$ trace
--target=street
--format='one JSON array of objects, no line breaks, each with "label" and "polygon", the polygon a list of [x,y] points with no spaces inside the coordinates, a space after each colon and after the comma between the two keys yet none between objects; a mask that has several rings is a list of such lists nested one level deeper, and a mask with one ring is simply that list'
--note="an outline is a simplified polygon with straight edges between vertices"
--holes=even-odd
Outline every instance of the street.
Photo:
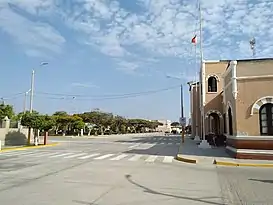
[{"label": "street", "polygon": [[178,162],[174,158],[180,143],[180,136],[150,136],[134,137],[128,135],[124,136],[109,136],[105,138],[91,139],[77,138],[51,137],[50,141],[60,142],[59,146],[0,153],[0,204],[7,205],[53,205],[104,205],[163,204],[173,205],[186,204],[273,204],[272,191],[273,193],[272,169],[215,167],[214,165],[195,165]]}]

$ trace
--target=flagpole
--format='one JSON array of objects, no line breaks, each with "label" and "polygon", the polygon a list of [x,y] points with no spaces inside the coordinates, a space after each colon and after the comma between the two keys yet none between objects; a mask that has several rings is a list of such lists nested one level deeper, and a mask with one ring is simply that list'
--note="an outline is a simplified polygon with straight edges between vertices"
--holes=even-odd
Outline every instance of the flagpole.
[{"label": "flagpole", "polygon": [[[195,88],[195,92],[196,102],[197,100],[197,96],[199,95],[197,91],[198,91],[198,85],[197,80],[198,76],[198,72],[197,55],[197,45],[195,42],[194,46],[195,50],[195,80],[194,78],[195,85],[194,90]],[[196,121],[195,126],[195,136],[194,140],[196,141],[200,141],[198,126],[198,114],[197,114],[199,109],[198,104],[199,103],[196,103],[195,112],[195,123]]]},{"label": "flagpole", "polygon": [[211,147],[205,138],[205,134],[206,129],[205,122],[205,97],[206,93],[205,84],[205,65],[203,51],[203,44],[202,21],[201,1],[202,0],[199,0],[199,22],[200,30],[199,28],[200,34],[200,46],[201,68],[200,83],[201,81],[200,90],[200,97],[202,97],[201,102],[202,102],[201,104],[202,110],[201,108],[202,124],[202,140],[199,146],[199,148],[211,148]]}]

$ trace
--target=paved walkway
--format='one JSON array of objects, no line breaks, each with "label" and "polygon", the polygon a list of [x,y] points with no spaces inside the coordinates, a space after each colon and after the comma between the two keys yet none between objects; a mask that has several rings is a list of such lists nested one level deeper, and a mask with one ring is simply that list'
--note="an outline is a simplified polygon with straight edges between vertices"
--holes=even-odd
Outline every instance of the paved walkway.
[{"label": "paved walkway", "polygon": [[182,155],[185,158],[196,160],[198,164],[213,164],[214,160],[218,161],[235,163],[262,164],[273,164],[273,161],[267,160],[256,160],[238,159],[232,158],[226,153],[225,148],[226,147],[213,147],[210,149],[204,149],[198,148],[198,143],[188,137],[185,137],[185,143],[181,144],[179,149],[178,154]]}]

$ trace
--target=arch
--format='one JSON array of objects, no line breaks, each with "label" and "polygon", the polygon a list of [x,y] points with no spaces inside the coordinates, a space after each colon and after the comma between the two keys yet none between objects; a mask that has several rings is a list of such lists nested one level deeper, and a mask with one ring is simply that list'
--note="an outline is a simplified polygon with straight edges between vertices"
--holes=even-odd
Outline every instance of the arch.
[{"label": "arch", "polygon": [[233,115],[233,109],[230,101],[228,101],[226,105],[226,113],[228,113],[228,110],[230,107],[232,115]]},{"label": "arch", "polygon": [[208,118],[210,114],[215,113],[221,118],[223,118],[222,114],[217,110],[210,110],[206,113],[205,118]]},{"label": "arch", "polygon": [[261,107],[262,106],[265,104],[269,103],[273,104],[273,96],[266,96],[261,98],[260,98],[252,105],[250,115],[252,116],[254,114],[258,114]]},{"label": "arch", "polygon": [[272,117],[273,111],[273,104],[271,103],[267,103],[263,105],[262,105],[259,110],[259,115],[260,133],[261,135],[265,135],[272,136],[273,134],[273,115]]},{"label": "arch", "polygon": [[215,74],[209,74],[206,78],[206,80],[207,82],[210,77],[215,77],[218,82],[220,82],[220,78]]},{"label": "arch", "polygon": [[218,88],[218,82],[216,77],[214,76],[210,76],[208,79],[208,83],[207,81],[208,87],[208,92],[217,92]]}]

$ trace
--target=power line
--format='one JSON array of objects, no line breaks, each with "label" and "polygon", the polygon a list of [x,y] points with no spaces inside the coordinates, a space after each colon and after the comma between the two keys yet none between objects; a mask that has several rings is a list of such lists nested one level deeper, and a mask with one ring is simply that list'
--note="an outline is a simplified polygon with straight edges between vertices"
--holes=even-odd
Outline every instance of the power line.
[{"label": "power line", "polygon": [[173,89],[178,87],[181,85],[178,85],[174,86],[161,89],[147,91],[137,92],[121,94],[116,94],[94,95],[70,94],[59,93],[41,92],[36,92],[36,96],[38,93],[38,95],[55,96],[62,96],[63,98],[66,97],[73,97],[78,98],[76,97],[82,98],[80,97],[97,98],[113,98],[128,97],[132,96],[139,95],[151,94],[165,91]]},{"label": "power line", "polygon": [[[174,86],[162,89],[148,91],[135,93],[129,93],[121,95],[104,95],[96,96],[78,95],[74,95],[68,94],[70,95],[62,94],[51,93],[43,94],[36,94],[35,97],[42,97],[48,99],[63,100],[67,100],[86,101],[90,101],[90,100],[94,101],[113,100],[130,98],[142,96],[149,95],[166,91],[171,90],[180,86],[176,85],[178,86]],[[61,96],[63,97],[51,97],[49,95]]]},{"label": "power line", "polygon": [[21,92],[19,93],[13,94],[0,97],[0,99],[8,100],[13,99],[15,99],[25,94],[25,92]]}]

